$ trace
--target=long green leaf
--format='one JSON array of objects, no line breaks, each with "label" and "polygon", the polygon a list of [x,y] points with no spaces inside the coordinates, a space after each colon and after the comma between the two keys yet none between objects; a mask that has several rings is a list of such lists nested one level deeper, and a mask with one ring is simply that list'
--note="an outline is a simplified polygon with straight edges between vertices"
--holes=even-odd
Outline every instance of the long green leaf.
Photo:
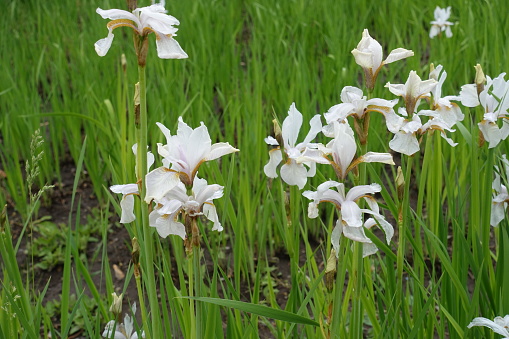
[{"label": "long green leaf", "polygon": [[295,323],[308,325],[319,326],[317,322],[308,318],[300,316],[296,314],[287,311],[270,308],[266,306],[248,303],[246,302],[222,299],[218,298],[196,297],[181,297],[183,298],[192,299],[198,301],[214,304],[231,308],[277,320]]}]

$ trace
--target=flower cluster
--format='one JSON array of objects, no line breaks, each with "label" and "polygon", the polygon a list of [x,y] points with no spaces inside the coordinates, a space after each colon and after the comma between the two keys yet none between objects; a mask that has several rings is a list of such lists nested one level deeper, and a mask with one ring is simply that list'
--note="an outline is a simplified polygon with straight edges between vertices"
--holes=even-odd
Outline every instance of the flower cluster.
[{"label": "flower cluster", "polygon": [[501,141],[506,139],[509,135],[509,123],[508,119],[509,99],[509,82],[504,79],[506,73],[501,73],[499,76],[493,79],[487,76],[486,84],[478,82],[477,79],[475,84],[468,84],[463,86],[460,94],[460,98],[463,105],[469,107],[473,107],[482,106],[484,113],[483,120],[478,125],[481,132],[484,138],[489,144],[489,149],[497,146]]},{"label": "flower cluster", "polygon": [[[454,132],[452,128],[458,121],[462,121],[464,117],[458,105],[449,100],[461,100],[456,96],[448,96],[442,97],[442,87],[447,75],[440,64],[436,69],[432,67],[430,75],[430,79],[422,81],[415,71],[411,71],[405,84],[395,84],[387,83],[386,86],[393,94],[403,97],[405,103],[405,107],[400,107],[397,115],[393,110],[385,114],[387,128],[390,132],[395,134],[394,138],[389,142],[389,147],[395,151],[409,156],[414,154],[419,151],[419,142],[417,137],[424,134],[430,130],[436,130],[440,131],[442,137],[452,146],[458,145],[445,135],[445,131]],[[432,100],[431,109],[418,111],[422,99]],[[421,116],[426,116],[430,119],[423,123]]]},{"label": "flower cluster", "polygon": [[[161,166],[149,172],[145,178],[146,191],[145,202],[150,204],[155,201],[155,207],[149,216],[150,226],[155,227],[160,236],[164,238],[172,234],[185,239],[191,237],[192,229],[187,229],[184,223],[178,221],[179,217],[185,220],[187,216],[194,218],[202,215],[214,223],[213,230],[222,231],[223,228],[220,223],[212,200],[222,197],[223,187],[219,185],[208,185],[207,181],[197,176],[200,165],[207,161],[214,160],[239,150],[226,143],[220,143],[212,144],[207,128],[203,123],[198,127],[192,130],[180,117],[176,134],[172,135],[169,129],[160,123],[156,123],[166,138],[166,144],[158,143],[158,153],[163,158]],[[139,194],[138,184],[128,184],[110,186],[112,192],[124,194],[120,204],[122,211],[120,223],[128,223],[133,221],[137,218],[134,213],[134,196]],[[153,162],[153,155],[148,157],[148,167],[150,168]]]},{"label": "flower cluster", "polygon": [[[493,193],[490,223],[491,226],[497,226],[505,217],[505,213],[509,199],[509,194],[506,186],[503,184],[498,166],[495,166],[495,178],[492,185]],[[504,168],[505,179],[509,178],[509,161],[504,153],[501,160]]]}]

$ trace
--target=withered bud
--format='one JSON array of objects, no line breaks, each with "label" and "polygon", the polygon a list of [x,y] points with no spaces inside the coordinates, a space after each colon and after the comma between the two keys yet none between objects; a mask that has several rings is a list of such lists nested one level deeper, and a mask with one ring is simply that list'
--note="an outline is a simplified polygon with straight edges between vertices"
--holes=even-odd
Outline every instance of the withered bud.
[{"label": "withered bud", "polygon": [[485,77],[484,73],[480,64],[478,64],[475,66],[474,67],[476,71],[475,79],[475,83],[477,88],[477,92],[478,96],[484,89],[484,86],[486,81],[486,77]]},{"label": "withered bud", "polygon": [[334,285],[335,281],[337,262],[336,252],[333,248],[329,257],[327,260],[326,268],[325,273],[325,285],[329,292],[333,290]]},{"label": "withered bud", "polygon": [[401,168],[402,167],[398,166],[397,170],[396,183],[398,199],[401,201],[402,199],[403,201],[404,193],[405,179]]},{"label": "withered bud", "polygon": [[134,104],[135,124],[137,128],[140,126],[140,97],[139,82],[135,84]]},{"label": "withered bud", "polygon": [[282,137],[282,131],[278,121],[276,120],[278,119],[272,119],[274,131],[274,136],[277,141],[282,149],[284,147],[284,143]]},{"label": "withered bud", "polygon": [[139,265],[140,249],[140,247],[138,241],[136,237],[132,238],[132,260],[134,264],[135,265]]},{"label": "withered bud", "polygon": [[133,10],[137,8],[137,0],[127,0],[127,4],[128,10],[132,12]]}]

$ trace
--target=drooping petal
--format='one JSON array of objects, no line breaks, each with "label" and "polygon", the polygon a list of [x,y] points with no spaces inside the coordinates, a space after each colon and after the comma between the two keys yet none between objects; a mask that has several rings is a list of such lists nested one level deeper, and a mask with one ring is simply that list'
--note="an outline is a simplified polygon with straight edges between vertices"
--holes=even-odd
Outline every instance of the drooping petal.
[{"label": "drooping petal", "polygon": [[495,332],[496,333],[506,337],[509,337],[509,331],[504,327],[486,318],[481,317],[477,317],[472,320],[472,322],[466,327],[470,328],[474,326],[484,326],[489,328]]},{"label": "drooping petal", "polygon": [[341,236],[343,232],[343,228],[341,220],[338,220],[332,232],[331,237],[331,242],[337,256],[339,255],[340,243]]},{"label": "drooping petal", "polygon": [[480,104],[476,86],[477,85],[473,84],[462,85],[460,92],[460,98],[462,105],[463,105],[467,107],[475,107],[479,105]]},{"label": "drooping petal", "polygon": [[498,225],[505,217],[506,204],[502,202],[493,202],[492,204],[490,218],[490,225],[494,227],[498,226]]},{"label": "drooping petal", "polygon": [[378,250],[377,246],[373,243],[364,243],[363,246],[363,258],[364,258],[371,255],[376,253]]},{"label": "drooping petal", "polygon": [[495,123],[484,120],[479,123],[478,124],[479,128],[481,131],[485,140],[489,142],[489,148],[493,148],[498,145],[503,138],[500,130],[497,124]]},{"label": "drooping petal", "polygon": [[126,338],[124,334],[122,334],[119,330],[121,325],[123,327],[121,324],[115,326],[115,322],[116,321],[112,320],[106,324],[105,329],[102,334],[102,337],[107,338],[111,338],[111,336],[113,332],[113,328],[116,328],[114,334],[114,339],[124,339]]},{"label": "drooping petal", "polygon": [[158,57],[164,59],[182,59],[189,58],[187,54],[181,47],[178,42],[169,35],[160,34],[156,33],[156,44]]},{"label": "drooping petal", "polygon": [[354,201],[350,200],[345,200],[341,205],[341,213],[343,221],[350,227],[362,227],[362,213],[360,208]]},{"label": "drooping petal", "polygon": [[363,227],[351,227],[347,225],[343,225],[343,235],[348,238],[355,241],[365,243],[372,243],[372,242],[366,235]]},{"label": "drooping petal", "polygon": [[122,210],[120,223],[124,223],[123,224],[132,222],[137,218],[134,214],[134,196],[131,194],[127,194],[129,195],[124,195],[120,203],[121,209]]},{"label": "drooping petal", "polygon": [[282,159],[282,155],[281,150],[277,149],[272,149],[274,150],[269,151],[269,161],[264,167],[264,172],[267,177],[272,178],[277,178],[278,176],[276,170],[278,165],[281,163]]},{"label": "drooping petal", "polygon": [[111,47],[114,36],[113,32],[109,32],[107,37],[103,39],[98,40],[94,45],[96,53],[101,57],[106,55],[110,48]]},{"label": "drooping petal", "polygon": [[389,143],[389,147],[396,152],[404,154],[409,156],[419,151],[419,144],[415,135],[410,133],[399,132],[395,134],[393,139]]},{"label": "drooping petal", "polygon": [[223,231],[223,227],[220,222],[216,211],[215,205],[209,203],[205,203],[203,206],[203,213],[205,217],[209,220],[213,222],[213,226],[212,231],[216,231],[220,232]]},{"label": "drooping petal", "polygon": [[307,171],[303,164],[298,164],[292,160],[291,162],[282,166],[280,172],[281,177],[283,181],[290,185],[297,185],[301,189],[304,187],[307,181]]},{"label": "drooping petal", "polygon": [[156,223],[149,226],[155,227],[158,233],[162,238],[166,238],[167,236],[172,234],[180,236],[184,241],[186,236],[185,227],[182,223],[175,221],[173,215],[165,215],[156,219]]},{"label": "drooping petal", "polygon": [[153,199],[157,201],[162,198],[165,194],[176,186],[180,182],[179,177],[179,173],[173,170],[171,170],[165,167],[160,167],[152,171],[147,174],[145,179],[146,183],[146,194],[145,201],[148,203]]}]

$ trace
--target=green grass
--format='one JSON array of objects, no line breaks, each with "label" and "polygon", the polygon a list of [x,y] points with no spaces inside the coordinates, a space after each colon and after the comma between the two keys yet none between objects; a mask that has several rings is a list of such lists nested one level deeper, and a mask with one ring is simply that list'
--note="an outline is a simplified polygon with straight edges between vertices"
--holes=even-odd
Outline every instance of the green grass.
[{"label": "green grass", "polygon": [[[331,206],[320,206],[321,219],[307,218],[307,201],[298,189],[264,176],[263,167],[268,160],[268,148],[262,139],[272,133],[272,118],[283,121],[292,101],[304,116],[303,129],[309,129],[307,121],[338,103],[343,86],[363,87],[362,72],[351,54],[366,27],[384,48],[384,54],[399,46],[415,51],[414,57],[388,65],[381,72],[372,96],[393,100],[394,96],[383,86],[386,82],[404,83],[411,69],[424,79],[428,77],[430,63],[443,65],[448,74],[443,94],[458,95],[461,85],[474,82],[474,65],[481,62],[484,72],[493,77],[509,69],[506,14],[509,6],[505,1],[452,1],[453,38],[427,38],[435,6],[447,6],[442,2],[420,3],[393,0],[383,1],[212,1],[168,1],[167,11],[181,21],[177,39],[190,58],[185,60],[161,60],[156,57],[154,37],[150,36],[147,66],[148,143],[153,153],[164,138],[154,123],[162,122],[174,133],[179,115],[194,129],[203,120],[214,142],[228,141],[241,152],[201,166],[200,176],[225,187],[225,197],[215,202],[225,231],[217,235],[206,222],[202,224],[202,251],[208,253],[214,269],[206,271],[202,260],[201,281],[197,282],[202,297],[229,299],[215,303],[183,298],[190,295],[187,284],[191,269],[180,239],[162,240],[153,236],[155,268],[162,275],[154,281],[160,293],[162,330],[175,336],[190,337],[193,322],[202,333],[247,338],[265,336],[318,338],[333,328],[332,337],[353,337],[356,329],[369,337],[468,338],[493,336],[487,329],[465,327],[476,316],[491,318],[509,313],[509,296],[503,287],[509,283],[505,270],[508,247],[508,223],[505,219],[496,229],[489,226],[493,166],[509,146],[506,140],[493,150],[477,147],[479,111],[463,108],[466,118],[451,137],[459,144],[454,149],[437,137],[424,136],[420,152],[412,160],[409,201],[413,209],[406,206],[405,253],[399,252],[397,236],[390,245],[376,240],[381,253],[363,260],[363,290],[357,295],[362,305],[362,318],[350,317],[356,290],[338,277],[350,278],[355,253],[347,251],[339,262],[335,290],[329,293],[322,282],[324,265],[330,253],[330,234],[338,215]],[[41,330],[61,335],[73,328],[73,316],[79,312],[86,335],[97,338],[109,316],[107,300],[114,289],[105,250],[112,226],[107,217],[110,206],[119,212],[118,198],[108,191],[109,185],[135,182],[134,157],[130,149],[136,138],[131,104],[138,73],[130,29],[116,28],[113,45],[105,57],[98,57],[92,44],[107,35],[106,21],[94,12],[96,8],[124,8],[124,2],[86,1],[12,1],[5,7],[0,43],[0,87],[0,171],[0,208],[8,203],[8,214],[0,220],[2,253],[0,305],[10,305],[0,312],[0,337],[21,333],[30,337]],[[83,226],[69,219],[67,232],[60,234],[65,241],[63,295],[75,284],[78,300],[62,299],[59,334],[44,309],[44,291],[35,291],[17,265],[7,217],[15,208],[28,232],[39,215],[38,206],[51,200],[45,194],[34,206],[26,182],[25,161],[31,158],[30,137],[38,127],[45,141],[35,187],[60,183],[70,175],[91,180],[101,213],[97,218],[102,230],[93,236],[101,240],[103,271],[89,273],[87,260],[82,260],[76,235]],[[370,163],[367,181],[383,184],[380,201],[384,213],[395,227],[400,203],[395,186],[396,169]],[[386,152],[392,135],[387,132],[382,115],[373,114],[367,150]],[[288,258],[291,288],[284,306],[278,304],[277,290],[284,280],[274,272],[274,257]],[[294,323],[266,314],[261,307],[241,307],[239,301],[258,304],[294,314]],[[317,176],[309,180],[305,190],[313,190],[324,180],[335,179],[332,169],[319,165]],[[112,290],[104,291],[93,285],[91,276],[100,273]],[[96,301],[101,318],[91,313],[84,300]],[[76,174],[62,173],[63,165],[72,162],[77,167]],[[136,224],[126,226],[131,237],[136,234]],[[121,64],[121,53],[128,58],[125,73]],[[287,191],[290,197],[288,206],[282,203]],[[400,259],[401,277],[395,270]]]}]

